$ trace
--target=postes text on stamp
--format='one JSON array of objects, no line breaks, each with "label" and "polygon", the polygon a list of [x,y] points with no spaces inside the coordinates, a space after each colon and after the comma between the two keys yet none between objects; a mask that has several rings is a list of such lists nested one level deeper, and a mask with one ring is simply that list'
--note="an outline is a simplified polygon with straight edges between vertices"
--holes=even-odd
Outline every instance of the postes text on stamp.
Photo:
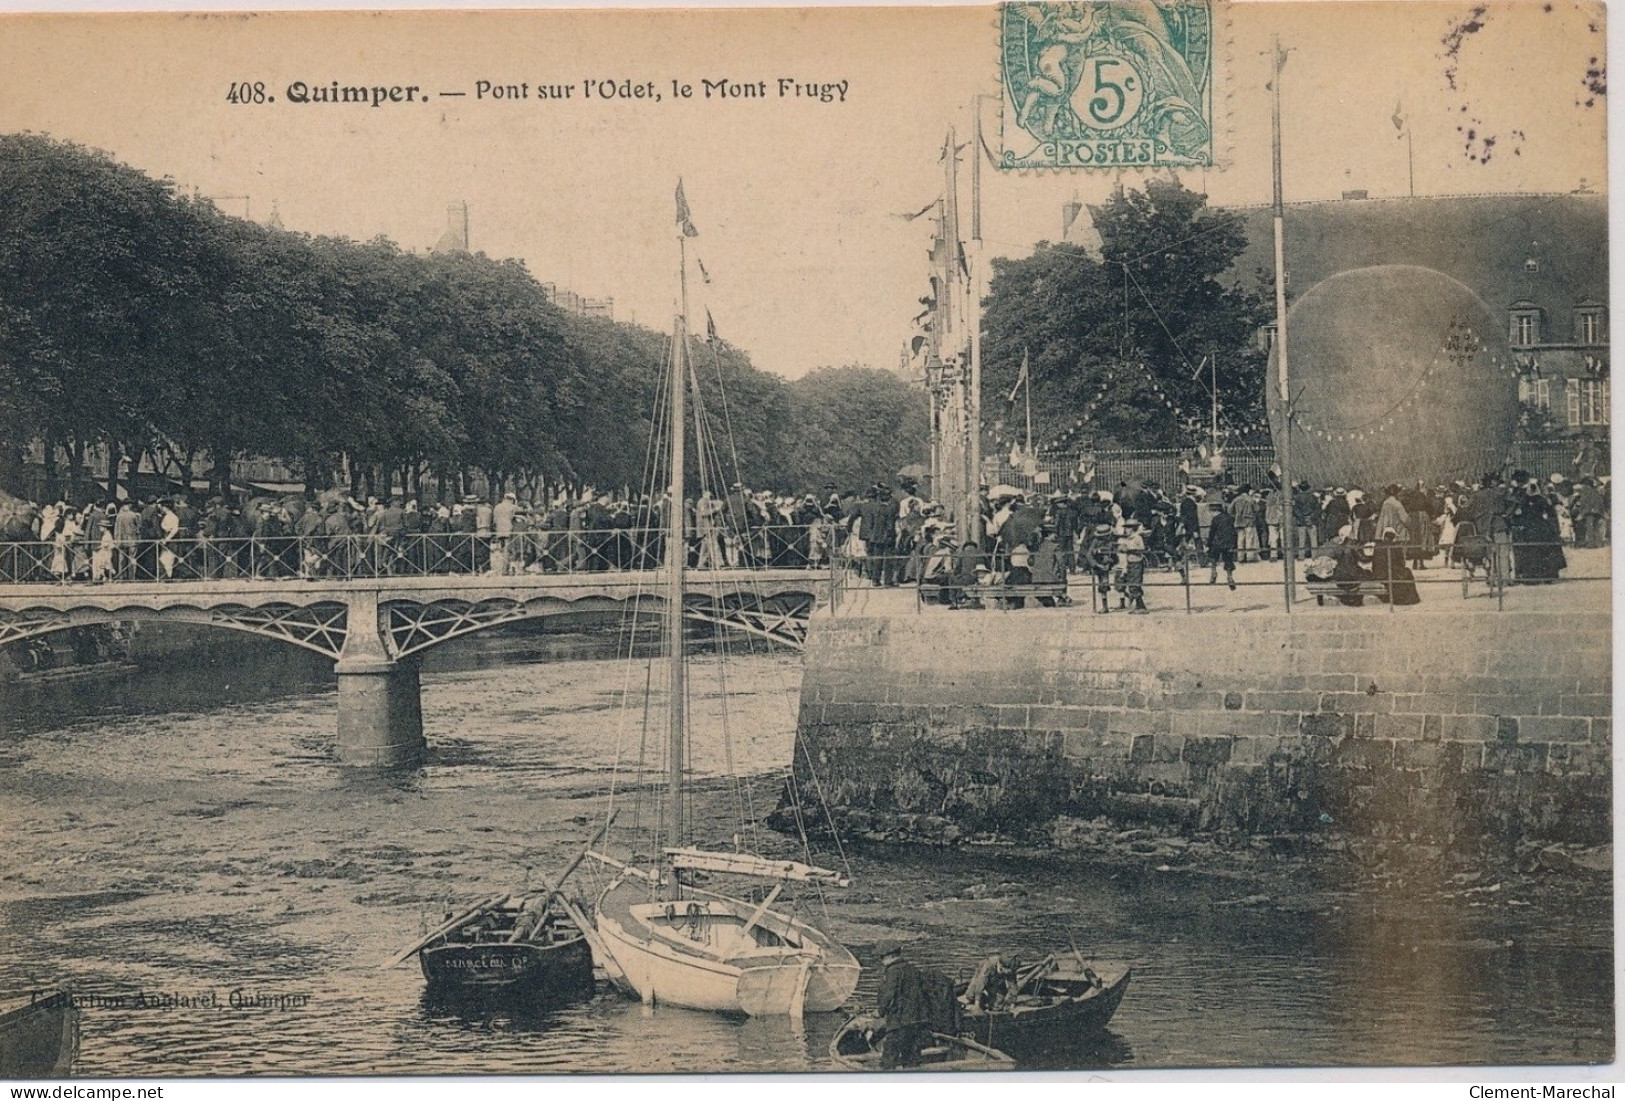
[{"label": "postes text on stamp", "polygon": [[1000,163],[1002,168],[1106,168],[1210,165],[1213,161],[1213,0],[1081,0],[1057,3],[1005,3],[1001,8],[1001,72],[1003,92]]}]

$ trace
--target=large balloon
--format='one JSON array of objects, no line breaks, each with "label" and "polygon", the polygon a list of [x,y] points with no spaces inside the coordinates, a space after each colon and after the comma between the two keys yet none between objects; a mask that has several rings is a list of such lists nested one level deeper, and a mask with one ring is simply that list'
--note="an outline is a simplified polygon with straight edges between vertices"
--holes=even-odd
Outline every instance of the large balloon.
[{"label": "large balloon", "polygon": [[[1501,322],[1467,286],[1430,268],[1390,265],[1344,272],[1314,285],[1288,312],[1288,362],[1294,407],[1290,475],[1315,485],[1357,485],[1378,488],[1387,483],[1469,478],[1498,467],[1510,448],[1518,413],[1516,373]],[[1283,441],[1277,358],[1272,351],[1266,390],[1272,433],[1279,455]]]}]

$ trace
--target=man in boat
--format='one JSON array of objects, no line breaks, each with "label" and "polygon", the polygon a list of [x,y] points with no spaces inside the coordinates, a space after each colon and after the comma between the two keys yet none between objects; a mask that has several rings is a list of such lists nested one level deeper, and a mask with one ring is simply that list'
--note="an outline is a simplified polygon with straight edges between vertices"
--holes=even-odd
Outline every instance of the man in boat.
[{"label": "man in boat", "polygon": [[538,938],[537,934],[551,916],[543,898],[529,897],[522,902],[520,912],[516,919],[514,929],[509,939],[515,943]]},{"label": "man in boat", "polygon": [[973,974],[966,987],[964,1000],[968,1006],[986,1011],[1003,1008],[1009,997],[1014,978],[1014,970],[1006,966],[1001,956],[995,954],[984,959]]},{"label": "man in boat", "polygon": [[884,1020],[885,1030],[881,1066],[885,1069],[919,1066],[921,1050],[929,1041],[931,1033],[931,1010],[925,972],[904,957],[901,945],[894,941],[884,941],[876,947],[883,966],[877,998],[877,1013]]}]

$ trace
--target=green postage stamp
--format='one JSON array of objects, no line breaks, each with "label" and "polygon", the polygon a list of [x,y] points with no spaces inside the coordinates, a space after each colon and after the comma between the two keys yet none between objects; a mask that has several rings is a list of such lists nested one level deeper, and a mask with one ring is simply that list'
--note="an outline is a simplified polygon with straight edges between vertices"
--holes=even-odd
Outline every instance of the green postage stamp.
[{"label": "green postage stamp", "polygon": [[1009,3],[1001,6],[1001,80],[1004,98],[1000,164],[1005,169],[1205,166],[1213,164],[1214,0],[1083,0],[1057,3]]}]

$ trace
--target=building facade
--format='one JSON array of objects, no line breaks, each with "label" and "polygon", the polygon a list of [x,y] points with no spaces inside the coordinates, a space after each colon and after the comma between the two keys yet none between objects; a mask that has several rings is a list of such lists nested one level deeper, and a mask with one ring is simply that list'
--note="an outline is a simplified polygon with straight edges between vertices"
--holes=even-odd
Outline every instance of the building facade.
[{"label": "building facade", "polygon": [[1565,308],[1551,309],[1530,298],[1519,298],[1507,307],[1509,341],[1518,365],[1518,393],[1523,408],[1524,434],[1536,438],[1553,435],[1607,438],[1610,422],[1609,326],[1607,305],[1588,294]]}]

